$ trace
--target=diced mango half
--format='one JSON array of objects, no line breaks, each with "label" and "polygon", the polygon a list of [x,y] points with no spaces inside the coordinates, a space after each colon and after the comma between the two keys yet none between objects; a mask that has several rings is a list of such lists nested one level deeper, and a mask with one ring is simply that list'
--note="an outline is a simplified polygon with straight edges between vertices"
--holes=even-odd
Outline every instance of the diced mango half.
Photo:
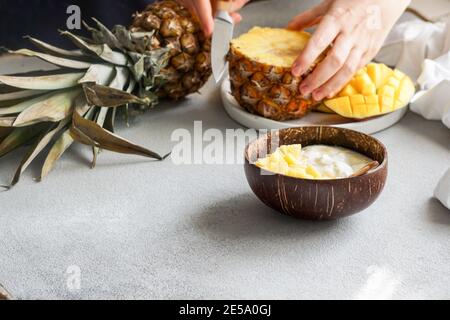
[{"label": "diced mango half", "polygon": [[337,114],[334,111],[327,107],[322,103],[318,105],[315,109],[317,111],[324,113],[333,114]]},{"label": "diced mango half", "polygon": [[348,85],[339,93],[339,97],[348,96],[356,94],[358,94],[358,91],[353,87],[354,86]]},{"label": "diced mango half", "polygon": [[348,96],[343,96],[345,97],[341,97],[325,101],[325,106],[337,113],[345,117],[347,115],[353,115],[352,104],[351,106],[350,97]]},{"label": "diced mango half", "polygon": [[381,87],[385,84],[387,79],[391,77],[394,73],[394,70],[390,69],[390,68],[383,64],[378,64],[372,63],[368,65],[367,64],[366,70],[372,81],[375,85],[377,89]]},{"label": "diced mango half", "polygon": [[325,100],[323,104],[323,110],[330,110],[344,117],[350,118],[361,119],[377,116],[395,111],[408,105],[415,92],[415,88],[411,79],[399,70],[393,70],[383,64],[379,64],[371,63],[364,68],[358,71],[354,78],[350,82],[335,98],[329,100]]}]

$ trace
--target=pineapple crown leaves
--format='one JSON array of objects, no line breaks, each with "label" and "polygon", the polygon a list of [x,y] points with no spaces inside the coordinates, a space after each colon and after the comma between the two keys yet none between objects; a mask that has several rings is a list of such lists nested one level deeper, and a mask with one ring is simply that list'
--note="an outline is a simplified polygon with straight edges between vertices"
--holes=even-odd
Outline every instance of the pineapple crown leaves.
[{"label": "pineapple crown leaves", "polygon": [[[116,25],[111,31],[100,22],[96,18],[92,18],[98,28],[91,27],[83,20],[84,26],[91,32],[93,43],[88,51],[94,50],[98,55],[107,61],[111,62],[110,52],[111,48],[118,50],[128,58],[127,66],[132,73],[136,81],[140,83],[141,92],[147,96],[151,96],[156,100],[156,96],[152,94],[158,86],[164,84],[165,80],[161,75],[161,70],[169,64],[170,54],[169,56],[170,48],[165,48],[151,49],[151,40],[155,33],[154,31],[133,33],[124,26]],[[123,63],[123,57],[117,56],[113,61],[119,64]],[[67,32],[63,33],[74,40],[74,36]],[[98,46],[102,46],[101,50]]]},{"label": "pineapple crown leaves", "polygon": [[9,49],[3,46],[0,46],[0,56],[1,56],[8,53],[9,51]]},{"label": "pineapple crown leaves", "polygon": [[8,190],[19,182],[20,176],[37,157],[48,149],[39,180],[47,176],[67,149],[75,142],[90,146],[93,151],[93,167],[100,149],[122,153],[139,155],[163,161],[168,155],[163,156],[117,136],[114,132],[114,124],[118,109],[124,110],[127,119],[130,104],[134,104],[149,107],[157,102],[156,90],[161,82],[156,80],[161,70],[167,66],[169,59],[168,49],[151,49],[150,43],[153,32],[135,34],[122,26],[115,26],[111,31],[94,18],[96,29],[84,23],[93,36],[90,38],[78,36],[68,31],[60,31],[61,35],[68,37],[79,49],[75,51],[65,50],[28,36],[29,41],[37,47],[39,51],[24,49],[13,51],[5,49],[10,54],[39,58],[60,68],[56,70],[18,75],[0,76],[0,158],[14,151],[21,146],[29,145],[29,149],[19,165],[10,185],[2,187]]}]

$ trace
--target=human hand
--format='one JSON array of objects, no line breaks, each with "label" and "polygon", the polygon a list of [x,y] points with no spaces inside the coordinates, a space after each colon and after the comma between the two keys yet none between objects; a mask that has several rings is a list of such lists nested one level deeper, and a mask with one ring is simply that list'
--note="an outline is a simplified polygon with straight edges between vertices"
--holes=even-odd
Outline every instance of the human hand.
[{"label": "human hand", "polygon": [[306,73],[321,54],[330,47],[326,57],[300,85],[300,92],[306,96],[312,94],[313,99],[317,101],[335,96],[351,79],[357,71],[371,61],[376,55],[393,26],[409,4],[411,0],[400,0],[396,1],[384,0],[326,0],[317,6],[304,12],[292,19],[288,26],[289,29],[299,30],[318,25],[308,44],[295,61],[292,68],[293,75],[300,76]]},{"label": "human hand", "polygon": [[[178,0],[176,1],[183,5],[197,15],[200,20],[203,29],[206,36],[210,36],[213,32],[214,28],[214,16],[217,9],[217,5],[219,1],[213,0]],[[230,14],[233,19],[235,23],[239,23],[242,19],[241,15],[236,12],[244,6],[244,5],[251,0],[233,0],[230,12]]]}]

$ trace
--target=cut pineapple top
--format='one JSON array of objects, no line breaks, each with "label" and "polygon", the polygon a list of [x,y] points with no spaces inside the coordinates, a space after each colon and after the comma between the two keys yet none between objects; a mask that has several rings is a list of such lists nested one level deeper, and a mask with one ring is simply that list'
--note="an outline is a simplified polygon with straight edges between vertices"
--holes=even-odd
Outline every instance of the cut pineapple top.
[{"label": "cut pineapple top", "polygon": [[395,111],[408,105],[415,92],[415,88],[411,79],[399,70],[393,70],[383,64],[371,63],[359,71],[346,87],[338,94],[336,98],[324,101],[325,106],[340,115],[349,118],[362,119],[377,116]]},{"label": "cut pineapple top", "polygon": [[244,34],[231,42],[231,46],[245,56],[260,63],[272,66],[290,68],[299,54],[304,48],[310,37],[308,33],[300,31],[296,31],[274,28],[253,27],[249,32]]}]

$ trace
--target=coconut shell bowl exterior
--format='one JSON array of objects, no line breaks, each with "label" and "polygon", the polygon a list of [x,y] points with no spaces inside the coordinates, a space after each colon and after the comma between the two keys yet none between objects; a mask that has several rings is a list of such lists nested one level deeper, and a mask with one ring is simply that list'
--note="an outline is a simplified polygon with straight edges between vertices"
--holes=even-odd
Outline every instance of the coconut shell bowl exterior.
[{"label": "coconut shell bowl exterior", "polygon": [[[332,220],[355,214],[369,207],[378,197],[384,188],[388,171],[388,157],[386,147],[378,140],[365,134],[351,130],[333,127],[322,126],[318,127],[303,127],[286,129],[272,132],[254,141],[247,146],[245,153],[245,172],[249,185],[258,198],[268,206],[283,214],[297,218],[312,220]],[[319,144],[344,147],[360,153],[379,162],[379,166],[360,176],[342,179],[324,180],[311,180],[295,178],[268,172],[254,165],[257,159],[262,158],[276,150],[280,145],[300,144],[304,147]]]}]

